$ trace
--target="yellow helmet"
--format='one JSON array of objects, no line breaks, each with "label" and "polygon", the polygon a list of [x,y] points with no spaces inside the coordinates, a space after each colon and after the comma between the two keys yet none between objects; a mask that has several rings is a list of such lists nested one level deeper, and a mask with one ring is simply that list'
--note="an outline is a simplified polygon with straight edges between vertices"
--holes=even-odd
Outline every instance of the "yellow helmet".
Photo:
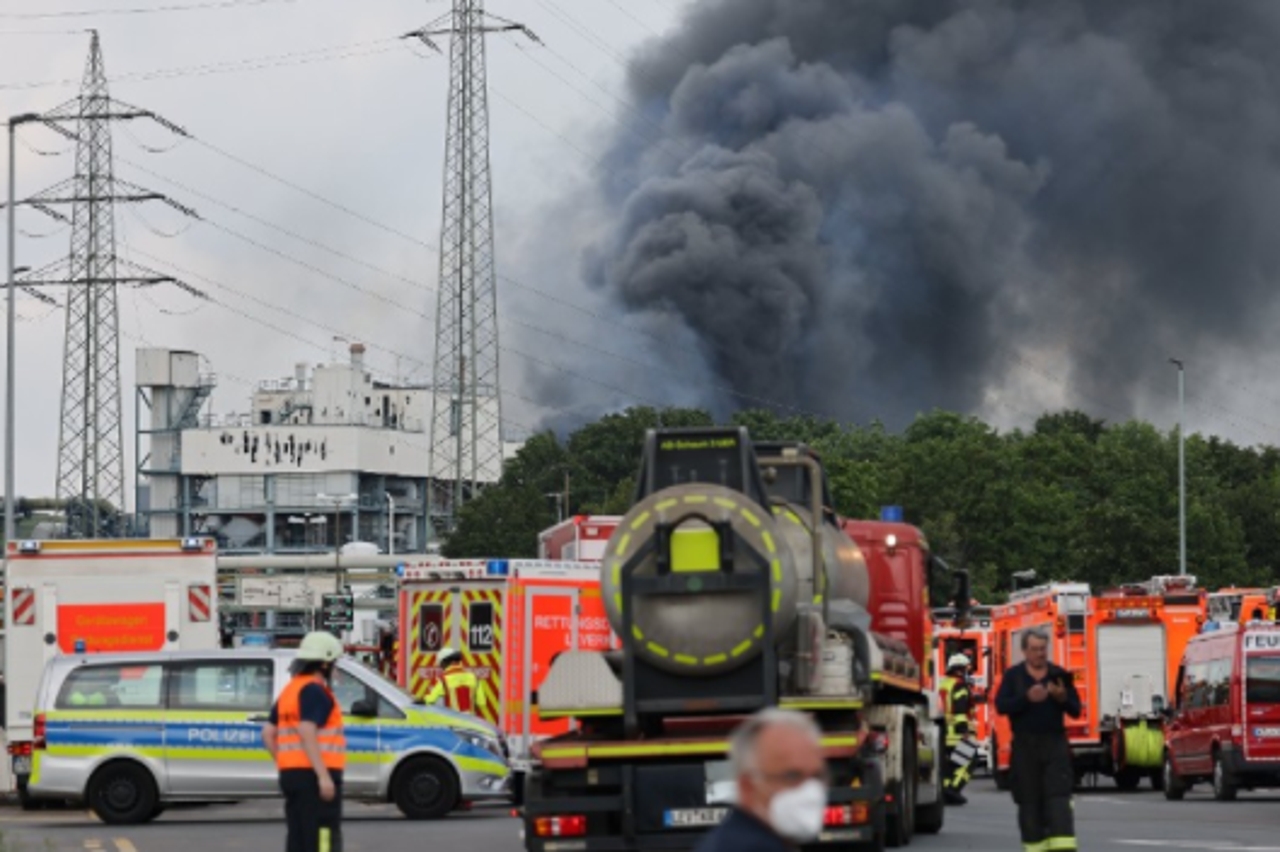
[{"label": "yellow helmet", "polygon": [[299,644],[296,660],[332,662],[337,660],[343,656],[344,650],[342,643],[330,633],[321,631],[308,633]]}]

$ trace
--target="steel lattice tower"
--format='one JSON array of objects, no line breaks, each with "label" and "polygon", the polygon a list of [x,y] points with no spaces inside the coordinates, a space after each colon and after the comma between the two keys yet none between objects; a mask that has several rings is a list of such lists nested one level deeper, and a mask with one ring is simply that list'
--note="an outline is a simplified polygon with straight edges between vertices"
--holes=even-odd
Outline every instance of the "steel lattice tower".
[{"label": "steel lattice tower", "polygon": [[94,32],[80,94],[73,196],[72,231],[68,278],[76,282],[68,288],[57,482],[57,497],[85,501],[87,528],[75,533],[93,538],[103,534],[100,510],[103,500],[122,510],[124,506],[124,470],[121,410],[113,166],[110,126],[112,105],[108,92],[99,37]]},{"label": "steel lattice tower", "polygon": [[[537,41],[526,27],[485,13],[482,0],[454,0],[452,12],[412,35],[433,46],[430,35],[451,35],[450,69],[434,361],[434,397],[430,436],[429,470],[436,484],[432,502],[443,503],[443,527],[451,530],[457,510],[476,493],[482,482],[495,482],[501,474],[502,456],[499,349],[489,146],[489,124],[486,71],[486,35],[495,32],[518,30]],[[432,30],[447,19],[450,26]]]},{"label": "steel lattice tower", "polygon": [[[71,226],[70,256],[26,275],[15,282],[26,292],[51,304],[57,301],[38,292],[41,287],[67,287],[66,324],[56,492],[66,507],[66,535],[73,538],[108,537],[124,533],[120,515],[124,508],[124,469],[121,409],[117,288],[123,283],[146,287],[169,282],[197,298],[208,298],[201,291],[183,282],[117,256],[114,225],[116,202],[161,201],[188,217],[198,218],[197,212],[158,193],[114,177],[110,128],[111,121],[147,118],[183,137],[188,132],[154,113],[109,97],[98,32],[91,29],[90,51],[79,96],[43,114],[32,114],[26,119],[43,124],[76,142],[75,176],[19,203]],[[73,208],[69,218],[57,210],[67,204]],[[76,126],[74,134],[63,126]]]}]

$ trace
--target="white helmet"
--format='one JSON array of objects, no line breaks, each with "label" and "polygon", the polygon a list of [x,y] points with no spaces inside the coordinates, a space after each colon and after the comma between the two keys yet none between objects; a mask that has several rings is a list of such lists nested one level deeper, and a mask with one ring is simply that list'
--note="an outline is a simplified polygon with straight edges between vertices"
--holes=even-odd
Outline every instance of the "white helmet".
[{"label": "white helmet", "polygon": [[333,662],[342,657],[345,649],[339,639],[328,632],[318,631],[309,633],[304,637],[299,646],[296,659],[307,661]]},{"label": "white helmet", "polygon": [[956,668],[968,668],[971,664],[971,660],[966,654],[960,653],[956,653],[949,658],[947,664],[947,669],[950,670]]}]

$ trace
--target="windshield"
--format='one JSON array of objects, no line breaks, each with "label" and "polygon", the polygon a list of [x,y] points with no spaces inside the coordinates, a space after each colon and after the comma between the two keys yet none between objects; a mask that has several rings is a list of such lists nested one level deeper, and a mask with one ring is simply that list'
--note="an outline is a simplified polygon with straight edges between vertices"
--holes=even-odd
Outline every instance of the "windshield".
[{"label": "windshield", "polygon": [[372,684],[387,698],[394,699],[394,703],[402,707],[414,704],[417,700],[396,683],[383,676],[380,671],[359,660],[352,658],[347,658],[343,663],[354,669],[359,669],[363,679]]},{"label": "windshield", "polygon": [[1247,662],[1247,688],[1246,701],[1251,704],[1280,704],[1280,656],[1250,656]]}]

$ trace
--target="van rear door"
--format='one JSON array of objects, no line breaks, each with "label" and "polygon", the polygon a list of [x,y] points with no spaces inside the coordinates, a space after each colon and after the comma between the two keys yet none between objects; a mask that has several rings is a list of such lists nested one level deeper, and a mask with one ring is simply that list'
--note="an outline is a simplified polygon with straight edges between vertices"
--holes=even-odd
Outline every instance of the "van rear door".
[{"label": "van rear door", "polygon": [[1243,729],[1245,759],[1251,761],[1280,761],[1280,631],[1266,634],[1246,636],[1242,663],[1244,686],[1244,717],[1241,721]]}]

